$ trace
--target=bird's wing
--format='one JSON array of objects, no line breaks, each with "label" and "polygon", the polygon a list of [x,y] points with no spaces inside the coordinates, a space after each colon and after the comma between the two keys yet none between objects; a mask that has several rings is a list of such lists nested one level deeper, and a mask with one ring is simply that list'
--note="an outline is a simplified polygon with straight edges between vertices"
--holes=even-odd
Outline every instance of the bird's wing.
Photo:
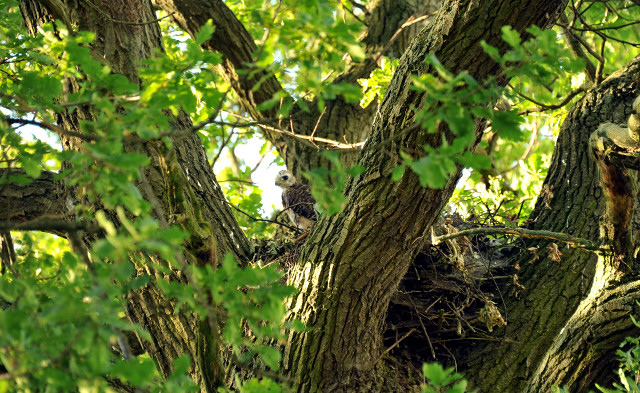
[{"label": "bird's wing", "polygon": [[314,208],[315,200],[311,194],[309,185],[295,184],[288,188],[282,195],[284,207],[293,210],[296,214],[315,221],[316,219],[316,213]]}]

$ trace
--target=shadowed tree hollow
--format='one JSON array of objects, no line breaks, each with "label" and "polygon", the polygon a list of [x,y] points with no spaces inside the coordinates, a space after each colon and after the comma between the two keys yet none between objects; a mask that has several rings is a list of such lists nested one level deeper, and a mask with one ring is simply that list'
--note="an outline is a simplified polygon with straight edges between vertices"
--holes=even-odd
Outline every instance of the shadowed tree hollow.
[{"label": "shadowed tree hollow", "polygon": [[[0,391],[178,391],[419,392],[425,384],[421,365],[436,362],[456,369],[478,392],[540,392],[563,386],[572,393],[614,383],[619,343],[639,330],[629,316],[638,315],[638,205],[635,190],[640,136],[640,61],[636,56],[640,7],[633,1],[588,2],[501,0],[455,0],[283,1],[149,0],[115,1],[22,0],[1,2],[0,71],[0,257],[1,353]],[[300,183],[311,184],[318,220],[304,236],[285,211],[268,216],[259,201],[264,194],[254,184],[265,159],[286,167]]]}]

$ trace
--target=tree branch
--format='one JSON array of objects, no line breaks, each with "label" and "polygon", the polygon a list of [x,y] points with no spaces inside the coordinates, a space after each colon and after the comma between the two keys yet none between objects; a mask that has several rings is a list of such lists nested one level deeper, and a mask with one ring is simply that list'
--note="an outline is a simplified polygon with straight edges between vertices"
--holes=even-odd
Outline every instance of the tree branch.
[{"label": "tree branch", "polygon": [[[211,19],[216,29],[211,40],[203,44],[203,48],[220,52],[225,56],[225,61],[220,68],[222,74],[236,92],[243,107],[253,120],[260,121],[277,117],[278,107],[266,110],[257,110],[260,104],[278,95],[283,96],[283,100],[291,100],[275,76],[252,66],[255,60],[254,55],[259,49],[254,39],[226,5],[221,0],[211,0],[198,2],[167,0],[155,0],[156,4],[168,13],[173,13],[173,18],[182,29],[193,36],[199,32],[202,25]],[[326,115],[322,116],[316,105],[310,103],[311,113],[307,113],[294,108],[289,124],[293,133],[308,136],[316,130],[314,137],[330,140],[364,140],[369,133],[371,121],[376,109],[374,105],[363,109],[356,103],[347,103],[340,97],[326,103]],[[393,36],[410,17],[421,17],[421,10],[435,7],[432,2],[424,2],[380,0],[370,3],[370,14],[376,29],[383,26],[383,31],[369,31],[363,38],[369,58],[364,62],[351,64],[345,72],[335,79],[340,82],[355,83],[358,78],[367,77],[376,66],[374,59]],[[282,133],[263,128],[266,137],[277,149],[295,175],[300,170],[328,164],[319,158],[317,147],[300,140],[286,138]],[[348,166],[356,160],[345,155],[341,157]],[[415,28],[414,35],[418,28],[418,24],[414,24]],[[405,26],[401,31],[407,33]]]},{"label": "tree branch", "polygon": [[[424,106],[425,93],[414,90],[410,76],[431,71],[430,66],[424,61],[427,54],[435,54],[446,69],[455,74],[463,70],[480,82],[500,74],[500,67],[484,53],[478,43],[483,40],[503,51],[507,45],[500,39],[502,26],[509,24],[522,35],[531,24],[549,27],[567,3],[560,1],[529,2],[523,1],[491,2],[455,1],[447,1],[428,29],[423,29],[406,52],[390,84],[358,163],[366,168],[364,173],[348,182],[345,188],[346,204],[342,213],[329,217],[321,217],[305,244],[291,274],[291,282],[301,282],[312,276],[316,285],[299,285],[300,290],[288,303],[292,310],[292,318],[303,316],[310,323],[308,331],[291,334],[282,364],[298,379],[311,380],[305,389],[324,391],[337,380],[346,381],[343,391],[364,382],[374,372],[375,362],[382,349],[379,329],[390,301],[419,248],[424,244],[427,229],[434,223],[451,195],[461,174],[461,168],[454,172],[443,189],[424,188],[415,174],[407,172],[396,182],[390,176],[399,159],[399,151],[429,146],[436,147],[452,135],[448,128],[442,124],[435,133],[419,128],[400,137],[385,151],[367,147],[392,139],[416,122],[417,112]],[[319,371],[312,370],[299,353],[301,347],[324,368]],[[340,332],[338,336],[329,338],[322,327],[327,320],[332,322],[332,331]],[[475,123],[476,143],[480,140],[484,122],[478,119]],[[497,77],[497,84],[505,86],[507,81],[505,77]],[[488,17],[488,9],[497,9],[493,17]],[[358,324],[353,323],[353,315],[358,315]],[[351,299],[372,299],[368,303]]]},{"label": "tree branch", "polygon": [[561,108],[570,102],[573,98],[579,94],[588,90],[588,86],[584,84],[568,94],[557,104],[545,104],[525,95],[521,93],[518,93],[518,97],[519,96],[526,100],[538,105],[538,107],[526,109],[519,112],[519,115],[524,116],[532,113],[541,112],[549,110],[553,110]]},{"label": "tree branch", "polygon": [[571,31],[572,24],[570,24],[564,12],[560,17],[561,22],[560,26],[567,42],[569,46],[575,57],[583,59],[585,62],[585,71],[590,81],[595,82],[596,78],[596,68],[592,61],[588,57],[584,51],[582,47],[582,41],[579,40],[579,37]]},{"label": "tree branch", "polygon": [[90,135],[65,130],[53,124],[46,121],[38,121],[25,119],[5,118],[4,120],[9,124],[33,125],[53,132],[59,135],[62,135],[70,137],[74,137],[89,142],[99,140],[95,137]]},{"label": "tree branch", "polygon": [[277,217],[287,210],[287,209],[281,211],[276,215],[276,219],[274,220],[259,218],[257,218],[244,211],[224,198],[218,198],[212,194],[211,196],[225,203],[235,210],[247,217],[253,221],[260,222],[265,222],[277,224],[297,232],[301,231],[296,227],[277,221]]},{"label": "tree branch", "polygon": [[589,251],[603,253],[610,251],[608,248],[604,247],[599,243],[586,239],[574,237],[565,233],[542,230],[534,230],[522,228],[510,227],[479,227],[439,236],[435,236],[432,228],[431,241],[434,246],[446,240],[462,237],[477,235],[486,235],[505,234],[516,235],[528,238],[541,238],[560,241],[566,243],[575,248],[579,248]]},{"label": "tree branch", "polygon": [[[18,229],[7,223],[33,223],[42,220],[57,220],[68,222],[67,217],[72,217],[71,210],[75,205],[75,201],[72,197],[73,193],[61,180],[57,180],[55,172],[42,172],[40,176],[28,184],[20,184],[13,182],[6,182],[0,188],[0,222],[8,229]],[[13,175],[26,175],[23,170],[12,168],[0,168],[0,179],[9,178]],[[52,233],[61,234],[65,229],[53,227],[49,228]],[[24,230],[32,230],[27,228],[29,224],[25,224]]]},{"label": "tree branch", "polygon": [[174,14],[169,14],[163,17],[151,20],[139,22],[135,22],[119,20],[114,19],[100,7],[95,4],[90,0],[84,0],[84,2],[100,14],[107,20],[112,23],[119,24],[135,26],[139,26],[151,24],[154,24],[173,15]]},{"label": "tree branch", "polygon": [[39,231],[57,233],[62,232],[69,233],[67,232],[83,231],[89,233],[96,233],[101,231],[100,226],[96,224],[87,222],[73,221],[53,220],[40,219],[36,220],[23,222],[10,221],[6,222],[0,222],[0,231],[30,231],[34,230]]}]

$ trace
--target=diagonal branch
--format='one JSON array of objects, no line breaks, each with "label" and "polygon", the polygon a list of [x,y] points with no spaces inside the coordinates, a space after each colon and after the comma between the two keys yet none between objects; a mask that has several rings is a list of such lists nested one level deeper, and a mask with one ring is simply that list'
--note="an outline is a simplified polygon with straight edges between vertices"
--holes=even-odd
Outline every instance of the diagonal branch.
[{"label": "diagonal branch", "polygon": [[[217,51],[224,55],[225,60],[219,69],[222,75],[234,89],[243,108],[254,121],[261,121],[276,117],[278,108],[259,110],[259,105],[279,95],[283,102],[291,99],[274,75],[254,67],[255,54],[260,50],[254,39],[232,12],[221,0],[194,1],[154,0],[155,4],[172,15],[179,27],[193,36],[199,32],[201,26],[211,19],[215,28],[213,38],[202,45],[204,49]],[[439,1],[407,1],[379,0],[369,3],[366,13],[368,30],[362,35],[362,41],[369,56],[363,63],[350,63],[345,72],[337,77],[335,81],[353,83],[359,78],[368,77],[373,69],[377,67],[375,59],[389,49],[393,57],[398,57],[422,25],[415,23],[410,26],[402,26],[411,18],[417,18],[436,9]],[[295,110],[290,119],[286,119],[291,132],[300,135],[310,135],[315,131],[315,137],[333,140],[347,140],[359,142],[367,138],[376,108],[372,106],[363,109],[356,103],[348,103],[339,97],[327,102],[325,109],[318,109],[316,104],[310,104],[311,113]],[[301,167],[311,168],[328,164],[320,159],[314,146],[281,133],[263,128],[265,136],[278,150],[289,168],[296,171]],[[355,163],[355,156],[343,156],[345,164]],[[392,37],[395,42],[389,47]]]}]

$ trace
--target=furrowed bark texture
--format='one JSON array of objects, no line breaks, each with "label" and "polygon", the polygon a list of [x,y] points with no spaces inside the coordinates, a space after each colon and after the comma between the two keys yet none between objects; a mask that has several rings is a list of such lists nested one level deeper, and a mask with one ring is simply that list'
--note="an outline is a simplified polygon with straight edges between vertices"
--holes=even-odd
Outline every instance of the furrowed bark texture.
[{"label": "furrowed bark texture", "polygon": [[[128,149],[146,154],[152,163],[144,170],[145,180],[141,181],[140,190],[154,206],[154,211],[161,221],[171,223],[175,217],[181,217],[185,228],[191,235],[186,244],[185,260],[194,263],[214,263],[229,251],[242,264],[248,256],[248,243],[229,209],[223,202],[224,198],[207,161],[203,147],[196,133],[174,138],[174,154],[169,154],[162,143],[154,141],[132,145]],[[164,296],[154,285],[150,285],[131,294],[126,312],[129,318],[149,332],[152,338],[150,342],[140,339],[142,347],[156,362],[165,378],[171,373],[172,360],[186,352],[192,359],[191,375],[203,391],[214,391],[221,382],[220,350],[210,331],[217,326],[204,326],[195,316],[185,313],[174,313],[175,303]],[[99,10],[85,3],[65,2],[62,12],[71,23],[80,29],[94,32],[97,36],[91,47],[92,53],[111,68],[112,72],[122,74],[135,83],[139,82],[137,69],[142,61],[161,48],[161,35],[157,23],[125,24],[119,22],[152,22],[156,17],[148,0],[137,0],[125,2],[102,2]],[[94,120],[92,106],[84,105],[76,109],[59,114],[58,125],[68,130],[81,133],[79,125],[82,120]],[[24,0],[20,6],[28,26],[36,26],[42,21],[37,18],[46,15],[41,4],[32,0]],[[61,137],[64,149],[80,149],[83,142],[75,138]],[[189,129],[192,125],[188,116],[181,114],[175,120],[173,126],[178,129]],[[76,80],[68,79],[64,92],[73,92],[79,87]],[[150,267],[138,265],[139,270],[145,271]],[[175,279],[185,279],[177,272]]]},{"label": "furrowed bark texture", "polygon": [[[507,338],[510,343],[492,342],[479,345],[457,361],[469,365],[468,375],[481,392],[532,392],[549,391],[552,383],[559,386],[567,384],[572,392],[585,392],[593,388],[593,381],[602,381],[611,371],[611,355],[625,334],[631,334],[630,321],[623,321],[622,313],[635,307],[631,296],[624,295],[624,285],[618,288],[611,282],[619,273],[611,261],[583,251],[569,249],[559,244],[563,262],[553,262],[549,258],[529,264],[532,255],[525,255],[518,263],[523,268],[518,274],[521,282],[527,289],[516,296],[507,296],[506,303],[507,326],[496,331],[495,336]],[[598,175],[598,168],[589,151],[588,138],[603,122],[624,124],[630,114],[633,101],[640,92],[638,81],[640,60],[636,59],[625,69],[615,74],[587,95],[573,107],[563,123],[545,185],[552,189],[553,198],[547,200],[551,208],[546,207],[542,195],[531,217],[531,228],[551,230],[593,240],[599,240],[600,223],[604,215],[604,198]],[[543,256],[549,242],[533,242],[531,246],[539,246]],[[628,282],[625,287],[632,292],[636,291],[637,283]]]},{"label": "furrowed bark texture", "polygon": [[368,57],[363,62],[350,62],[347,68],[335,81],[356,83],[358,78],[368,78],[383,55],[393,59],[399,59],[410,45],[411,41],[427,24],[430,19],[439,9],[442,2],[438,0],[375,0],[367,4],[365,21],[366,27],[361,39]]},{"label": "furrowed bark texture", "polygon": [[[411,41],[427,24],[428,18],[414,24],[415,19],[428,15],[435,14],[441,6],[442,1],[394,0],[378,0],[367,3],[368,14],[366,19],[367,29],[361,41],[367,46],[367,52],[374,55],[383,52],[387,46],[388,50],[383,53],[390,58],[400,58],[405,51],[410,45]],[[368,75],[360,75],[356,77],[368,77]]]},{"label": "furrowed bark texture", "polygon": [[427,232],[451,194],[459,175],[454,175],[443,190],[422,188],[415,174],[407,172],[398,183],[390,180],[390,173],[399,161],[398,150],[410,151],[425,144],[438,146],[447,129],[442,129],[439,134],[427,134],[424,130],[402,131],[414,123],[414,108],[420,108],[424,97],[422,93],[411,90],[410,75],[428,72],[424,59],[427,53],[435,53],[447,69],[455,73],[465,70],[479,80],[497,74],[498,68],[483,52],[478,43],[483,39],[496,47],[505,48],[499,37],[501,27],[508,24],[521,33],[530,25],[548,26],[564,6],[564,1],[547,1],[534,4],[522,1],[485,1],[481,2],[447,1],[431,27],[422,31],[405,54],[388,90],[359,163],[367,168],[364,174],[349,183],[346,192],[348,200],[346,208],[340,215],[322,218],[314,228],[289,280],[299,287],[299,293],[290,302],[291,316],[300,318],[309,326],[309,331],[291,334],[283,361],[300,392],[345,392],[393,390],[391,385],[382,382],[380,357],[382,353],[381,332],[389,301],[417,251],[424,243]]},{"label": "furrowed bark texture", "polygon": [[587,392],[595,390],[595,382],[609,387],[614,381],[619,382],[616,371],[620,364],[616,351],[625,337],[636,337],[639,332],[629,316],[639,316],[640,308],[636,303],[640,294],[640,280],[601,289],[580,304],[575,312],[556,336],[533,376],[524,392],[534,392],[551,391],[553,385],[560,386],[566,385],[571,392]]},{"label": "furrowed bark texture", "polygon": [[[334,217],[323,217],[309,237],[289,280],[300,289],[289,305],[292,318],[301,318],[310,330],[291,334],[284,352],[283,366],[300,392],[399,391],[402,385],[386,370],[381,333],[389,301],[457,182],[458,172],[442,190],[422,189],[416,176],[408,171],[398,183],[390,180],[391,171],[400,161],[399,150],[414,151],[424,144],[438,146],[447,130],[430,135],[420,130],[405,131],[415,123],[415,108],[421,108],[425,96],[411,89],[410,76],[429,71],[424,63],[426,53],[435,53],[447,69],[455,73],[464,70],[479,80],[497,74],[498,68],[477,45],[482,40],[504,50],[499,28],[508,24],[521,34],[529,25],[549,26],[567,1],[480,0],[466,1],[447,0],[431,28],[421,31],[405,54],[374,122],[369,122],[373,114],[335,100],[318,122],[319,114],[293,114],[297,132],[310,134],[317,123],[319,135],[339,139],[351,129],[369,137],[359,159],[367,172],[348,183],[346,211]],[[506,298],[508,327],[496,330],[496,337],[507,337],[511,343],[477,343],[458,356],[458,364],[469,364],[466,375],[483,392],[548,392],[551,384],[568,384],[573,391],[585,391],[610,372],[609,354],[632,328],[626,316],[638,294],[638,283],[611,284],[618,271],[609,263],[585,252],[561,248],[563,259],[559,264],[548,259],[529,265],[525,256],[519,276],[527,290]],[[574,108],[563,126],[546,183],[554,188],[549,210],[541,200],[531,218],[533,228],[551,230],[597,240],[604,206],[594,161],[588,157],[588,136],[604,121],[624,123],[638,91],[639,62],[601,85]],[[196,247],[210,245],[219,257],[229,250],[242,262],[248,252],[247,242],[228,209],[220,202],[221,194],[195,134],[175,140],[175,160],[164,157],[164,145],[152,142],[133,147],[150,156],[152,164],[145,173],[164,219],[179,213],[191,218],[204,217],[211,227],[192,225]],[[173,314],[174,304],[152,285],[131,295],[127,315],[150,332],[153,342],[141,342],[166,376],[171,372],[171,359],[188,352],[196,362],[191,374],[204,391],[212,391],[220,379],[219,368],[211,358],[218,355],[207,329],[191,315]],[[56,15],[98,35],[92,51],[118,72],[137,82],[136,65],[161,44],[157,25],[125,26],[110,19],[138,22],[155,19],[148,0],[124,2],[103,2],[102,13],[79,2],[61,2],[67,7]],[[271,114],[257,111],[256,106],[282,89],[276,78],[266,78],[258,91],[251,90],[254,83],[237,76],[256,48],[253,40],[220,0],[157,1],[185,30],[194,35],[206,20],[213,17],[217,35],[205,47],[226,55],[225,72],[249,113],[257,119],[268,120]],[[38,207],[46,199],[42,190],[53,191],[57,202],[65,199],[69,191],[60,191],[45,173],[33,186],[0,190],[0,218],[32,219],[48,213],[67,214],[61,203]],[[319,165],[313,146],[267,132],[294,171]],[[49,14],[36,0],[22,0],[28,28],[33,29]],[[77,133],[80,120],[93,118],[90,106],[60,116],[60,125]],[[183,114],[175,120],[176,127],[190,128],[190,120]],[[181,201],[170,191],[175,184],[187,189]],[[64,148],[77,148],[82,142],[63,138]],[[13,197],[25,197],[29,203],[19,207]],[[390,3],[383,0],[369,3],[389,7]],[[75,81],[69,81],[68,90],[73,91]],[[543,250],[548,243],[536,242]],[[390,30],[379,35],[386,38]]]}]

